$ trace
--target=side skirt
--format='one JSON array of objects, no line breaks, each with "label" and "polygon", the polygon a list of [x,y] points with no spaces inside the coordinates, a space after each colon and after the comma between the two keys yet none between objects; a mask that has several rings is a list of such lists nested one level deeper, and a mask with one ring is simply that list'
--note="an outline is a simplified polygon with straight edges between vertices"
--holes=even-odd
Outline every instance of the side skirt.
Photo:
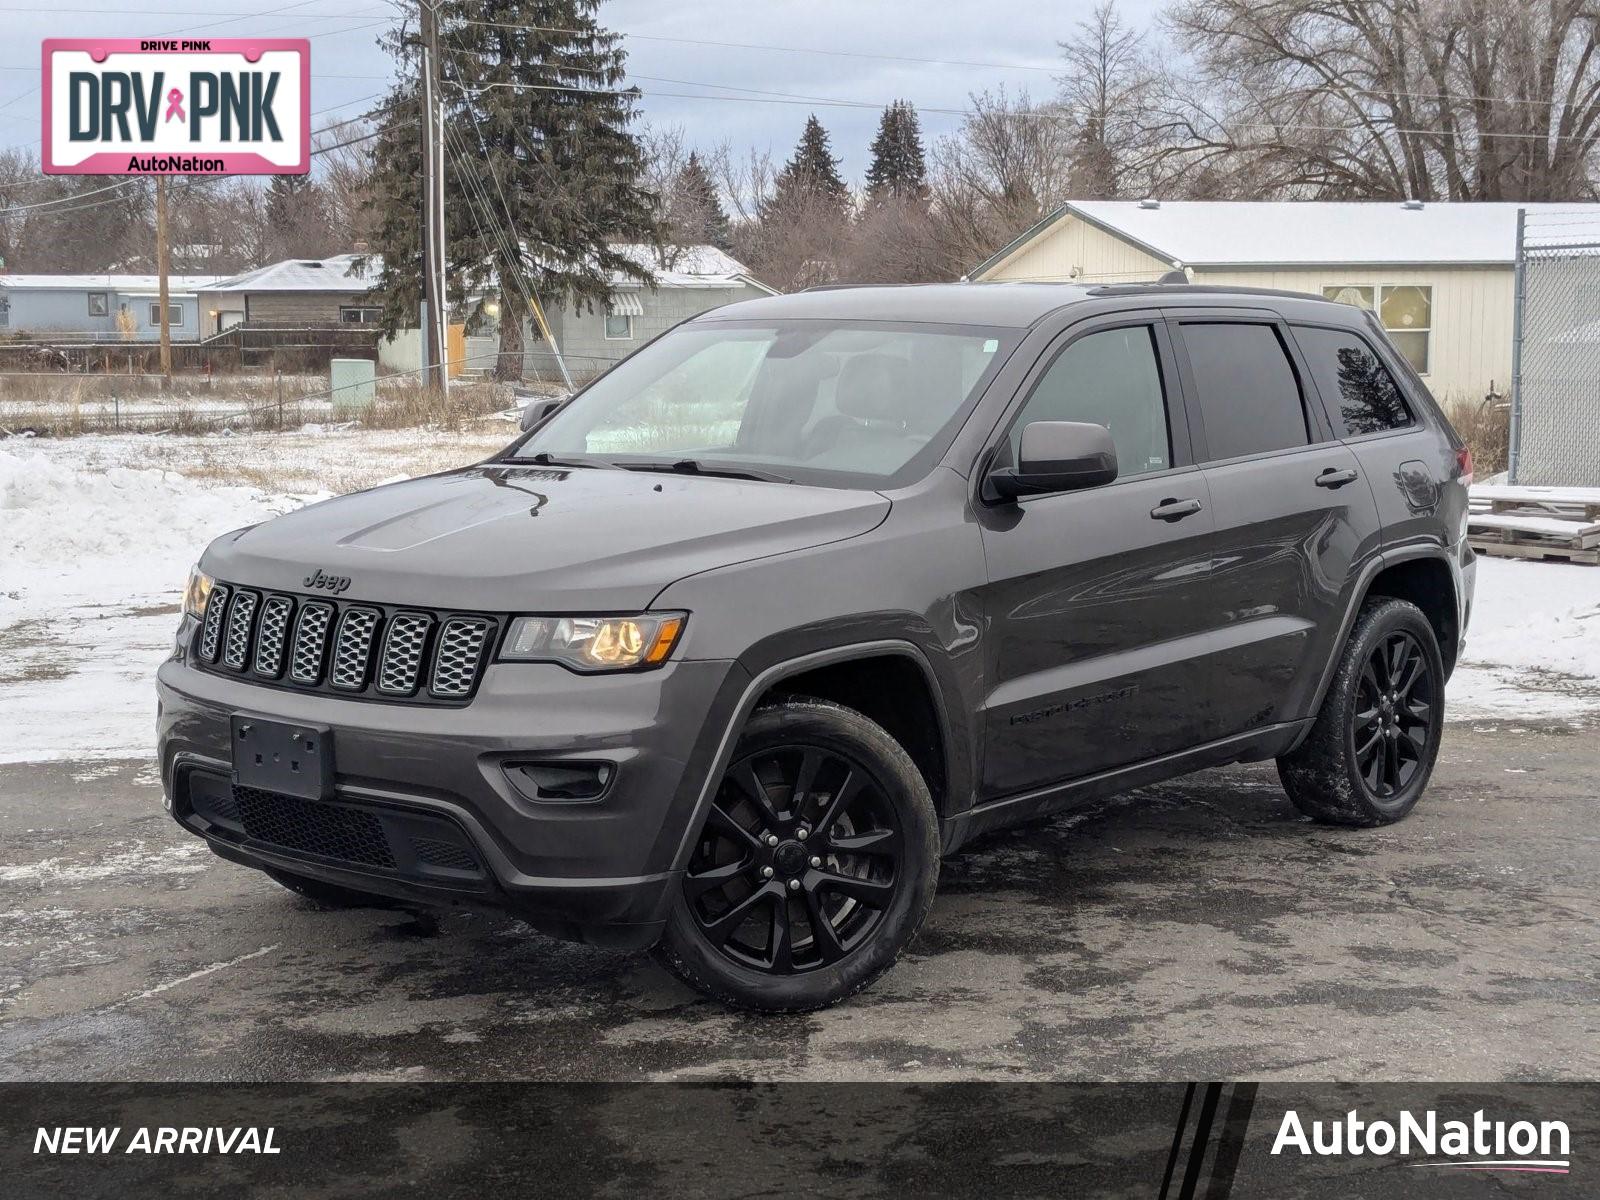
[{"label": "side skirt", "polygon": [[1315,718],[1275,724],[1190,749],[979,805],[944,822],[943,853],[949,854],[982,833],[1046,816],[1116,793],[1215,766],[1274,758],[1288,751],[1309,728]]}]

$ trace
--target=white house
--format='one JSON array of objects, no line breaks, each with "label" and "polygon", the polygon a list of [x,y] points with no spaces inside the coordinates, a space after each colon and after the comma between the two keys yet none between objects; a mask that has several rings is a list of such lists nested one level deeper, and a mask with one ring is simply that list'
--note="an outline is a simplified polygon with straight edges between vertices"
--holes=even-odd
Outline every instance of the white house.
[{"label": "white house", "polygon": [[1511,383],[1518,211],[1600,209],[1600,205],[1522,205],[1507,203],[1200,202],[1143,200],[1068,202],[969,273],[972,280],[1041,280],[1112,284],[1154,280],[1175,269],[1184,270],[1194,283],[1273,288],[1320,295],[1376,310],[1398,348],[1407,355],[1440,400],[1478,400],[1492,392],[1508,396]]}]

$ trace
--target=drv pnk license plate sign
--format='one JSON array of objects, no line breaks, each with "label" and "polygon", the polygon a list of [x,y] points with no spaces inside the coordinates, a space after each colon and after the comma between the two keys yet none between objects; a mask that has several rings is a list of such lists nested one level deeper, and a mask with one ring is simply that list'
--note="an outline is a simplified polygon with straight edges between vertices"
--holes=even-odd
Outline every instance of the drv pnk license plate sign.
[{"label": "drv pnk license plate sign", "polygon": [[52,174],[304,174],[310,170],[310,51],[307,39],[46,39],[43,44],[43,171]]}]

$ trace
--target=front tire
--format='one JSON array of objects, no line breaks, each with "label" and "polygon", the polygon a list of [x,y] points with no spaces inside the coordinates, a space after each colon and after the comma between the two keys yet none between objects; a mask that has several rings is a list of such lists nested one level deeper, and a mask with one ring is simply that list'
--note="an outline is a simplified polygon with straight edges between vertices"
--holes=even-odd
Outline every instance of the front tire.
[{"label": "front tire", "polygon": [[1436,761],[1443,727],[1444,671],[1434,631],[1420,610],[1404,600],[1379,598],[1368,602],[1358,617],[1311,732],[1297,749],[1278,760],[1279,775],[1289,797],[1301,811],[1321,822],[1349,826],[1373,826],[1392,823],[1405,817],[1420,799]]},{"label": "front tire", "polygon": [[938,820],[927,784],[906,751],[883,728],[855,710],[828,701],[796,698],[764,706],[751,717],[709,807],[657,954],[664,965],[697,990],[730,1006],[766,1012],[804,1012],[834,1004],[868,986],[891,966],[915,935],[933,901],[940,862]]}]

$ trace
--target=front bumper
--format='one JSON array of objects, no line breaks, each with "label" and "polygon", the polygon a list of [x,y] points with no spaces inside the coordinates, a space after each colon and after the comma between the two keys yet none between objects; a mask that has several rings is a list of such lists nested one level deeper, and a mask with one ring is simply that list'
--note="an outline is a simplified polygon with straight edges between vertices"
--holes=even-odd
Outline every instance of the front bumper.
[{"label": "front bumper", "polygon": [[[180,650],[158,672],[160,759],[168,804],[175,819],[225,858],[423,904],[481,906],[509,910],[555,935],[612,946],[646,946],[659,935],[680,879],[675,861],[718,741],[745,681],[741,669],[728,662],[682,661],[653,672],[581,677],[552,664],[491,665],[472,703],[456,708],[370,702],[261,686],[186,665]],[[335,774],[331,798],[317,817],[388,844],[375,854],[356,854],[328,844],[253,826],[250,830],[217,814],[231,792],[231,719],[235,714],[331,728]],[[541,799],[517,783],[517,764],[609,763],[610,782],[595,800]],[[470,846],[467,858],[444,852],[443,867],[423,863],[411,838]]]}]

